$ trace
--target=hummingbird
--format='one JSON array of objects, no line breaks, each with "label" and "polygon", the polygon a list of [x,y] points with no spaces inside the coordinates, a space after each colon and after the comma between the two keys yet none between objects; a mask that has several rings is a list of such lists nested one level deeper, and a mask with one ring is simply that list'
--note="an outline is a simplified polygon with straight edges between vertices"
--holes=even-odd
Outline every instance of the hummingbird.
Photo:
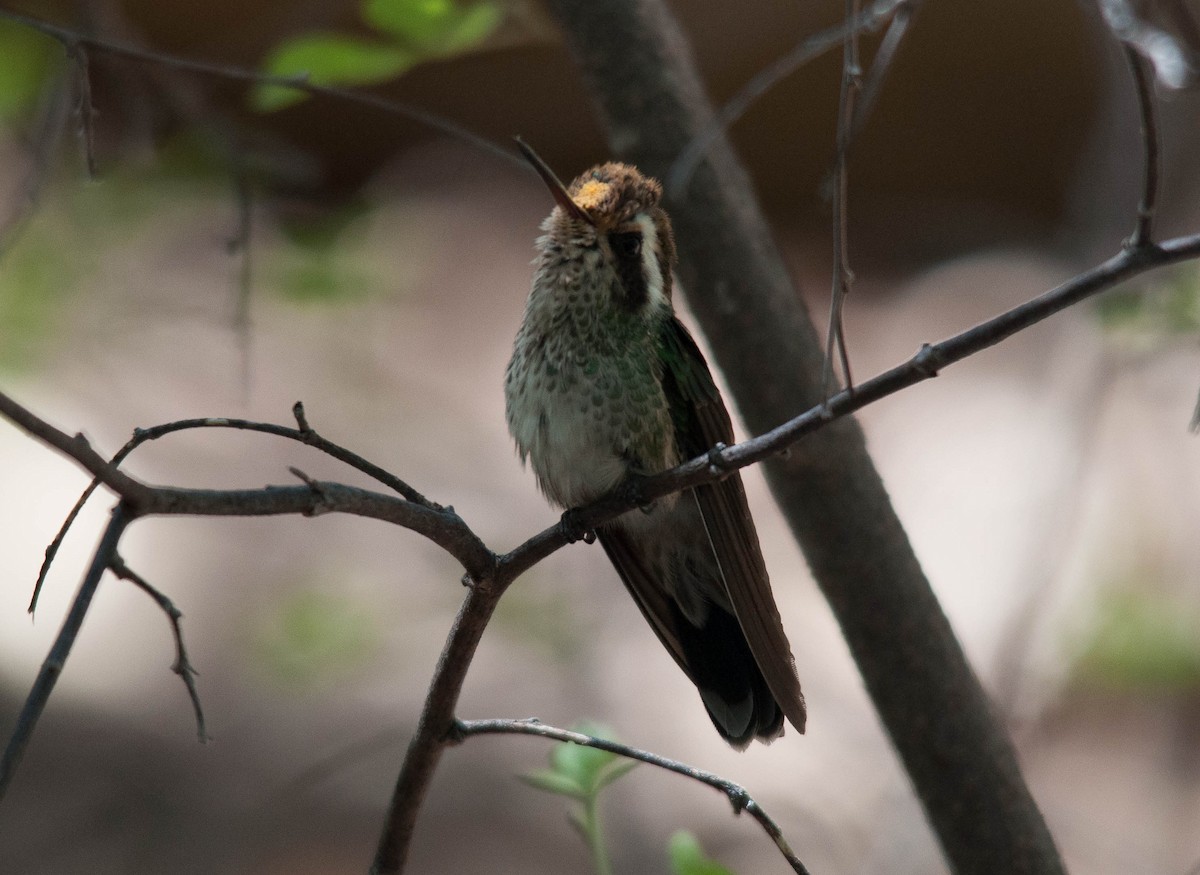
[{"label": "hummingbird", "polygon": [[[597,164],[565,186],[526,143],[516,142],[549,189],[556,205],[541,226],[532,285],[505,378],[506,420],[522,463],[528,462],[545,497],[567,511],[598,499],[632,476],[656,474],[734,440],[730,416],[697,344],[673,310],[672,293],[675,243],[660,184],[626,163]],[[782,734],[784,717],[803,734],[807,713],[790,648],[779,616],[741,478],[736,471],[720,481],[661,498],[597,528],[595,534],[631,596],[669,653],[695,686],[718,733],[735,749],[743,749],[755,738],[768,742]]]}]

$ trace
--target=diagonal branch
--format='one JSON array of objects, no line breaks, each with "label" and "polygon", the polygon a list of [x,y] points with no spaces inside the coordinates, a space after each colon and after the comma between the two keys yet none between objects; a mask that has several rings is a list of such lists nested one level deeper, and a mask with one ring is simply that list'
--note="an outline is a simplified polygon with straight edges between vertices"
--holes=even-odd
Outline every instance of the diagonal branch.
[{"label": "diagonal branch", "polygon": [[[437,509],[401,498],[337,483],[317,482],[300,486],[270,486],[257,489],[225,490],[189,489],[148,485],[123,473],[96,453],[82,436],[70,437],[0,392],[0,414],[30,434],[72,458],[120,496],[129,516],[162,515],[245,516],[296,514],[315,516],[332,511],[380,519],[411,530],[431,540],[456,558],[472,576],[489,577],[496,558],[452,508]],[[235,426],[274,433],[292,431],[279,426],[242,422]],[[228,426],[233,420],[194,420],[208,426]]]},{"label": "diagonal branch", "polygon": [[370,875],[392,875],[403,872],[421,807],[454,724],[454,713],[465,678],[487,623],[513,576],[489,578],[475,578],[467,582],[469,590],[456,618],[440,657],[422,709],[417,728],[407,750],[391,799]]},{"label": "diagonal branch", "polygon": [[[578,528],[592,529],[631,508],[645,505],[654,499],[724,477],[728,472],[778,456],[801,439],[881,399],[936,376],[942,369],[980,352],[1072,306],[1146,272],[1183,261],[1200,258],[1200,234],[1168,240],[1159,245],[1125,249],[1103,263],[1018,306],[937,343],[923,345],[912,358],[848,390],[844,390],[773,429],[738,444],[697,457],[669,471],[620,486],[613,493],[584,508],[574,511],[573,521]],[[520,574],[570,541],[570,533],[561,525],[540,532],[497,560],[504,573]]]},{"label": "diagonal branch", "polygon": [[470,721],[454,720],[450,739],[456,743],[474,735],[491,734],[519,734],[537,736],[599,749],[685,776],[714,788],[725,794],[732,805],[735,813],[747,812],[758,822],[796,873],[808,875],[808,871],[789,846],[778,825],[750,795],[745,788],[716,774],[695,768],[657,754],[605,739],[546,725],[535,719],[493,719]]},{"label": "diagonal branch", "polygon": [[126,505],[120,504],[115,507],[88,569],[53,646],[44,661],[24,704],[0,763],[0,800],[4,796],[41,714],[63,668],[103,574],[112,565],[122,533],[133,518]]}]

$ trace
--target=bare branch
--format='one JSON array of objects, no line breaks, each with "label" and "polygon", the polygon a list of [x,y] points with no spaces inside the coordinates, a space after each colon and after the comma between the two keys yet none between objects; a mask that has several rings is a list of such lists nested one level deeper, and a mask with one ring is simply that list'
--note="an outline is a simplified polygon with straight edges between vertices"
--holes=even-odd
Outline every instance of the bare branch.
[{"label": "bare branch", "polygon": [[64,455],[74,460],[82,467],[133,505],[138,505],[148,500],[152,490],[126,475],[95,452],[82,434],[71,437],[38,417],[0,391],[0,414],[34,437],[60,451]]},{"label": "bare branch", "polygon": [[37,676],[27,697],[0,763],[0,800],[2,800],[19,764],[32,733],[62,670],[103,574],[110,566],[116,553],[121,535],[133,517],[124,503],[113,509],[112,515],[60,631]]},{"label": "bare branch", "polygon": [[70,52],[75,46],[103,53],[201,75],[236,81],[290,88],[310,95],[339,99],[418,122],[483,151],[509,162],[521,164],[521,160],[509,150],[445,118],[418,107],[367,93],[312,83],[301,77],[277,76],[245,68],[188,59],[156,52],[125,43],[100,38],[7,10],[0,10],[1,17],[38,31],[58,41]]},{"label": "bare branch", "polygon": [[1153,245],[1153,225],[1156,211],[1159,171],[1159,141],[1153,85],[1147,69],[1147,62],[1130,43],[1123,43],[1122,47],[1131,71],[1136,90],[1139,109],[1140,127],[1143,144],[1143,182],[1135,229],[1129,243],[1133,248]]},{"label": "bare branch", "polygon": [[[295,440],[309,445],[349,465],[392,489],[407,499],[438,513],[445,509],[428,499],[396,476],[349,450],[322,437],[310,427],[306,419],[302,402],[297,401],[292,409],[298,423],[298,429],[246,420],[221,418],[205,418],[176,421],[145,429],[136,429],[133,436],[112,458],[108,465],[114,469],[120,466],[132,451],[144,443],[179,431],[202,428],[225,428],[255,431]],[[66,535],[84,505],[101,482],[96,478],[83,492],[45,552],[45,557],[38,575],[28,609],[28,613],[34,613],[45,579]],[[6,401],[13,403],[0,392],[0,413],[6,413],[3,406]]]},{"label": "bare branch", "polygon": [[109,566],[113,573],[120,578],[129,581],[149,595],[166,615],[171,626],[176,648],[176,659],[171,669],[183,680],[193,707],[197,729],[198,740],[205,744],[210,738],[206,733],[203,711],[195,683],[196,672],[189,660],[182,634],[181,625],[182,614],[168,597],[127,566],[119,554],[114,553]]},{"label": "bare branch", "polygon": [[252,249],[251,244],[253,225],[253,191],[243,157],[235,151],[232,158],[232,176],[237,215],[235,230],[228,242],[228,249],[231,255],[238,257],[238,276],[233,317],[233,325],[241,357],[243,391],[248,397],[250,386],[251,350]]},{"label": "bare branch", "polygon": [[897,8],[882,41],[876,51],[862,85],[851,130],[851,141],[856,137],[873,110],[882,89],[883,83],[912,21],[924,0],[910,0]]},{"label": "bare branch", "polygon": [[95,112],[92,100],[89,57],[87,49],[80,38],[64,43],[68,55],[74,63],[77,104],[75,110],[79,124],[79,133],[83,146],[86,170],[89,178],[94,180],[98,175],[95,151],[95,131],[94,126]]},{"label": "bare branch", "polygon": [[[664,182],[672,198],[682,198],[697,168],[716,139],[744,114],[749,107],[778,83],[812,60],[844,42],[847,32],[847,20],[805,39],[793,49],[755,75],[724,105],[714,115],[710,122],[694,136],[680,152],[669,170],[663,175]],[[899,10],[910,5],[913,0],[878,0],[864,12],[851,19],[854,33],[874,32],[886,20]]]},{"label": "bare branch", "polygon": [[824,395],[828,397],[833,388],[833,360],[835,348],[839,355],[844,379],[848,388],[854,388],[844,331],[843,309],[853,281],[848,252],[848,158],[856,117],[855,102],[862,85],[857,31],[849,24],[858,18],[859,0],[845,0],[844,10],[845,27],[842,73],[839,98],[832,206],[833,267],[832,271],[830,312],[821,382]]},{"label": "bare branch", "polygon": [[11,250],[38,204],[43,186],[50,174],[53,156],[57,153],[58,144],[65,129],[69,111],[68,85],[66,76],[57,75],[47,88],[37,115],[29,147],[30,167],[21,186],[20,195],[9,214],[0,223],[0,261]]},{"label": "bare branch", "polygon": [[500,719],[469,721],[456,720],[453,725],[450,738],[455,744],[475,735],[488,734],[518,734],[535,736],[573,743],[606,751],[676,773],[712,787],[725,794],[733,807],[735,815],[745,811],[755,819],[776,845],[795,873],[806,875],[808,871],[789,846],[778,825],[758,804],[744,787],[717,775],[653,753],[608,740],[547,725],[533,718],[516,720]]},{"label": "bare branch", "polygon": [[465,677],[483,633],[499,599],[513,577],[487,579],[474,578],[452,628],[431,682],[417,728],[406,754],[391,800],[380,841],[371,870],[372,875],[392,875],[403,871],[421,806],[454,724],[454,714]]}]

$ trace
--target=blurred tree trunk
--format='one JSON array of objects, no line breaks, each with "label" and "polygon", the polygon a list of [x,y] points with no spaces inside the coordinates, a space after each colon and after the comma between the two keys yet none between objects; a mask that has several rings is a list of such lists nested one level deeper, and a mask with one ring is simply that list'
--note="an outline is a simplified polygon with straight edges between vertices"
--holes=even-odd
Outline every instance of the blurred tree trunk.
[{"label": "blurred tree trunk", "polygon": [[[988,701],[922,571],[868,454],[858,423],[844,418],[797,444],[786,459],[767,464],[767,478],[842,629],[871,696],[913,782],[952,869],[958,873],[1064,873],[1052,839],[1020,773],[1011,743],[994,719]],[[752,433],[761,433],[820,402],[821,344],[778,255],[746,175],[726,139],[716,141],[683,198],[667,199],[677,229],[682,284]],[[659,178],[712,114],[684,37],[660,0],[550,0],[607,130],[612,151]]]}]

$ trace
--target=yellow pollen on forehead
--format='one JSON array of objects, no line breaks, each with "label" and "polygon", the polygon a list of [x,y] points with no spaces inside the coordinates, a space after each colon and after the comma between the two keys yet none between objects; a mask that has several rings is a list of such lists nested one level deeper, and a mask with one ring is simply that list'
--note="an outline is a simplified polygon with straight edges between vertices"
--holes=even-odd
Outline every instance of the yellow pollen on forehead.
[{"label": "yellow pollen on forehead", "polygon": [[573,199],[581,207],[585,209],[593,208],[599,205],[607,198],[612,187],[610,183],[592,179],[585,182]]}]

